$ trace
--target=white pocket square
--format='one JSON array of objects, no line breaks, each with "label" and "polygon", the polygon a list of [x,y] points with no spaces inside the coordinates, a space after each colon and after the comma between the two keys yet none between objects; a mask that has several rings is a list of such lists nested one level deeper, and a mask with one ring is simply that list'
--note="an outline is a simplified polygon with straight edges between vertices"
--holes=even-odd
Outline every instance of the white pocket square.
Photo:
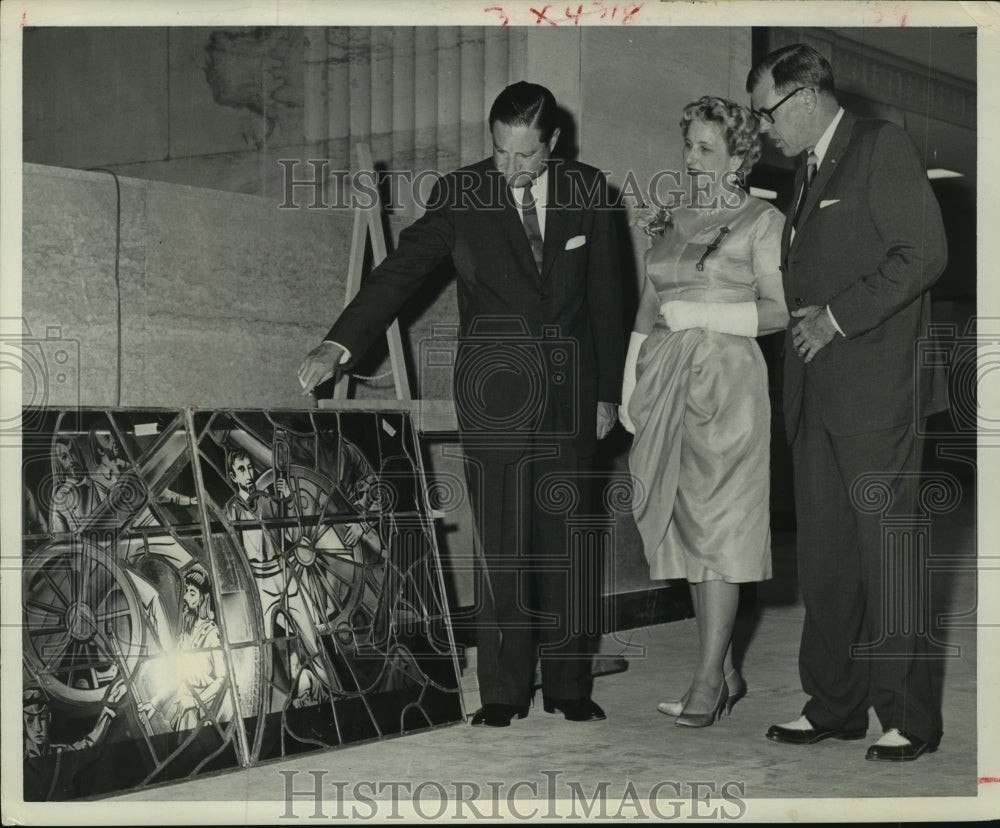
[{"label": "white pocket square", "polygon": [[566,244],[564,249],[567,251],[572,250],[585,244],[586,242],[586,235],[578,235],[569,239]]},{"label": "white pocket square", "polygon": [[840,199],[832,199],[830,200],[821,200],[819,207],[822,209],[831,206],[840,202]]}]

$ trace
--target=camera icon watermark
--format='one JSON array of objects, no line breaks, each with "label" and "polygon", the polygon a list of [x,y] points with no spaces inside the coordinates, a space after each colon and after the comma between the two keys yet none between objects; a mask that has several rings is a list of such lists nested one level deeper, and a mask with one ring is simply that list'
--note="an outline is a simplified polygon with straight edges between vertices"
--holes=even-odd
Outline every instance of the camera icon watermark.
[{"label": "camera icon watermark", "polygon": [[962,332],[955,324],[929,325],[927,335],[916,342],[915,380],[917,404],[931,396],[937,398],[947,393],[948,414],[928,419],[924,425],[918,417],[918,434],[938,440],[1000,445],[1000,317],[972,317]]},{"label": "camera icon watermark", "polygon": [[580,380],[577,340],[561,336],[559,326],[544,325],[537,335],[530,332],[526,320],[516,316],[482,316],[475,319],[467,336],[460,337],[457,325],[437,325],[432,328],[431,338],[421,341],[419,364],[421,387],[431,387],[451,380],[458,425],[466,438],[499,446],[523,442],[527,438],[566,438],[578,434],[580,426],[579,398]]},{"label": "camera icon watermark", "polygon": [[71,427],[80,410],[80,340],[63,337],[61,326],[45,326],[44,335],[34,336],[26,319],[18,317],[0,317],[0,381],[6,386],[19,383],[21,387],[21,404],[17,404],[15,395],[4,393],[0,398],[0,445],[7,445],[39,436],[45,429],[44,423],[46,412],[55,405],[64,410],[63,428]]}]

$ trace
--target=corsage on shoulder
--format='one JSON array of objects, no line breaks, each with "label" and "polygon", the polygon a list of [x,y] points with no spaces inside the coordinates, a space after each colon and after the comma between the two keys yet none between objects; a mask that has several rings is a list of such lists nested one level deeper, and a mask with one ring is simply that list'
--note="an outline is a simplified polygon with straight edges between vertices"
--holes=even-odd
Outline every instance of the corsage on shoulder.
[{"label": "corsage on shoulder", "polygon": [[670,210],[664,207],[640,205],[635,210],[631,225],[641,228],[645,234],[651,237],[661,236],[667,228],[671,226],[673,220]]}]

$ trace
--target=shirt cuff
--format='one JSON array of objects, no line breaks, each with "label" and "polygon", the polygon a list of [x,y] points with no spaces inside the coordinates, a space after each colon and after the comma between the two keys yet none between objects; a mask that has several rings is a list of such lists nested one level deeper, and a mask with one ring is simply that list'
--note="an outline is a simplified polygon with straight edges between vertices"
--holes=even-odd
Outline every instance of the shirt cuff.
[{"label": "shirt cuff", "polygon": [[324,340],[324,343],[328,343],[333,344],[342,349],[343,353],[341,358],[338,364],[342,365],[346,363],[350,360],[351,356],[351,351],[339,343],[335,341],[331,340]]},{"label": "shirt cuff", "polygon": [[835,318],[829,305],[826,305],[826,311],[829,319],[838,333],[839,333],[843,336],[846,336]]}]

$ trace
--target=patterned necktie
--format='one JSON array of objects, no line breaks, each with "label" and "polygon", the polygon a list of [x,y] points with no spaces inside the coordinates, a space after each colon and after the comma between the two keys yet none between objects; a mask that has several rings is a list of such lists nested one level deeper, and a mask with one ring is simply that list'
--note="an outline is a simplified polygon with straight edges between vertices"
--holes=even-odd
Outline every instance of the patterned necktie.
[{"label": "patterned necktie", "polygon": [[807,161],[806,174],[803,182],[800,196],[797,204],[793,222],[793,226],[797,226],[800,217],[805,203],[807,199],[809,190],[816,173],[819,161],[818,157],[814,152],[810,150]]},{"label": "patterned necktie", "polygon": [[534,200],[530,186],[523,187],[521,202],[523,224],[539,274],[541,273],[543,260],[543,241]]}]

